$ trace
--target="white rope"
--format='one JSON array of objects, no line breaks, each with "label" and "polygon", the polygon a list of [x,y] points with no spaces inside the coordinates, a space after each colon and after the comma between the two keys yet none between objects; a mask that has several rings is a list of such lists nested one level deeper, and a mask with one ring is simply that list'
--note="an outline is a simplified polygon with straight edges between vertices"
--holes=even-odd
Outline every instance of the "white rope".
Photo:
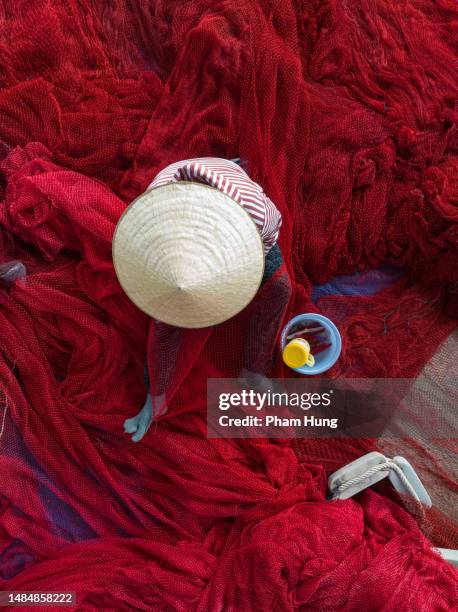
[{"label": "white rope", "polygon": [[421,507],[424,511],[422,503],[415,490],[399,466],[394,462],[388,459],[387,461],[371,468],[365,472],[343,483],[336,488],[336,493],[340,493],[355,485],[356,485],[366,480],[371,476],[381,471],[387,471],[388,474],[389,470],[394,470],[409,493]]},{"label": "white rope", "polygon": [[5,397],[5,406],[4,408],[2,422],[0,432],[0,440],[3,435],[4,431],[6,417],[7,413],[8,405],[8,400],[6,396]]}]

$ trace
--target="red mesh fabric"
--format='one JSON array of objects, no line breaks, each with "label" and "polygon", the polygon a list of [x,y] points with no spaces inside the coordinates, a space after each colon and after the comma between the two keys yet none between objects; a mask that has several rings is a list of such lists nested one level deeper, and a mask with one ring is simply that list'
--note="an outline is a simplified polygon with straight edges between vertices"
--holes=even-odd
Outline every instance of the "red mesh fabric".
[{"label": "red mesh fabric", "polygon": [[[451,610],[456,602],[456,572],[433,552],[418,525],[387,487],[379,486],[347,502],[326,501],[326,474],[374,447],[373,441],[253,441],[207,440],[205,426],[206,378],[235,375],[243,364],[243,341],[254,305],[216,330],[184,334],[177,373],[169,390],[170,410],[137,446],[121,433],[124,419],[137,413],[145,397],[142,375],[150,321],[122,294],[111,263],[111,240],[115,225],[126,204],[143,190],[160,168],[181,158],[210,155],[247,158],[251,177],[259,182],[284,215],[280,243],[294,294],[286,316],[314,309],[337,321],[345,347],[332,375],[414,377],[456,326],[458,130],[456,40],[458,12],[454,1],[269,2],[154,2],[67,0],[4,0],[1,7],[0,130],[2,164],[1,261],[20,260],[27,266],[28,279],[0,292],[1,467],[0,590],[76,590],[80,610],[417,610]],[[408,273],[395,285],[371,297],[333,297],[311,304],[311,284],[387,262],[407,267]],[[455,524],[444,506],[431,512],[427,533],[439,546],[458,547]],[[456,480],[444,469],[437,478],[443,488],[456,493]],[[456,449],[452,440],[440,443],[445,467]],[[268,308],[271,291],[267,283],[258,297]],[[284,374],[277,355],[273,373]],[[155,344],[153,330],[148,347],[151,359]]]}]

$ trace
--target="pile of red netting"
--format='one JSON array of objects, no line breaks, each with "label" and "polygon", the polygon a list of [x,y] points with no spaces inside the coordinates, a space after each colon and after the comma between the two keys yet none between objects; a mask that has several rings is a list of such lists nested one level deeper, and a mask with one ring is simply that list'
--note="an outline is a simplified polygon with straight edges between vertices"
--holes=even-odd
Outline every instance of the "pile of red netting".
[{"label": "pile of red netting", "polygon": [[[348,501],[326,501],[326,474],[375,447],[371,441],[207,440],[205,423],[206,377],[236,376],[249,310],[211,332],[191,332],[183,344],[169,411],[138,445],[122,434],[123,421],[137,412],[144,401],[143,370],[150,321],[122,293],[111,264],[111,236],[123,209],[167,163],[196,156],[241,157],[284,216],[280,242],[294,293],[286,317],[314,309],[337,322],[343,338],[343,354],[331,375],[361,377],[416,377],[456,326],[458,310],[458,165],[457,49],[458,9],[455,0],[220,0],[2,0],[0,11],[1,258],[25,263],[28,280],[0,290],[1,475],[0,480],[0,590],[76,592],[79,610],[195,610],[206,611],[285,610],[451,610],[456,603],[456,573],[432,551],[424,532],[440,547],[457,547],[456,524],[447,513],[451,496],[430,511],[426,532],[389,489],[377,486]],[[388,287],[371,295],[326,297],[311,303],[312,286],[384,264],[397,265],[405,272]],[[447,496],[458,488],[452,473],[453,440],[436,440],[435,445],[421,449]],[[277,358],[273,374],[284,375]],[[261,289],[269,302],[269,283]]]}]

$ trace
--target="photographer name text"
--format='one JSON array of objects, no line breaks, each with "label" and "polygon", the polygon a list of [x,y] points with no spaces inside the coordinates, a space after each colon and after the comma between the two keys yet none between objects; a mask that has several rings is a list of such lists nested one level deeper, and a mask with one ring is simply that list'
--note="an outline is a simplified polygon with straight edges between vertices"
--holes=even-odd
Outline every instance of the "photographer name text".
[{"label": "photographer name text", "polygon": [[268,415],[260,416],[248,415],[244,417],[231,417],[227,415],[221,415],[218,420],[220,427],[315,427],[335,429],[338,428],[338,418],[321,418],[310,415],[304,415],[300,417],[280,417],[276,415]]}]

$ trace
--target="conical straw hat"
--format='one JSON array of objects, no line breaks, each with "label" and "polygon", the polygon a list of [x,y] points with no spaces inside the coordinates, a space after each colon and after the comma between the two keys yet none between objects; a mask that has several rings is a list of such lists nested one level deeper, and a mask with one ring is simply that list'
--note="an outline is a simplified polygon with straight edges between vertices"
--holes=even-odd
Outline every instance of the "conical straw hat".
[{"label": "conical straw hat", "polygon": [[129,298],[142,310],[157,320],[182,328],[200,328],[218,324],[234,316],[250,302],[258,290],[264,271],[264,254],[262,240],[254,223],[246,211],[230,197],[216,189],[199,183],[182,181],[151,189],[142,194],[126,209],[116,228],[113,240],[113,260],[118,279]]}]

